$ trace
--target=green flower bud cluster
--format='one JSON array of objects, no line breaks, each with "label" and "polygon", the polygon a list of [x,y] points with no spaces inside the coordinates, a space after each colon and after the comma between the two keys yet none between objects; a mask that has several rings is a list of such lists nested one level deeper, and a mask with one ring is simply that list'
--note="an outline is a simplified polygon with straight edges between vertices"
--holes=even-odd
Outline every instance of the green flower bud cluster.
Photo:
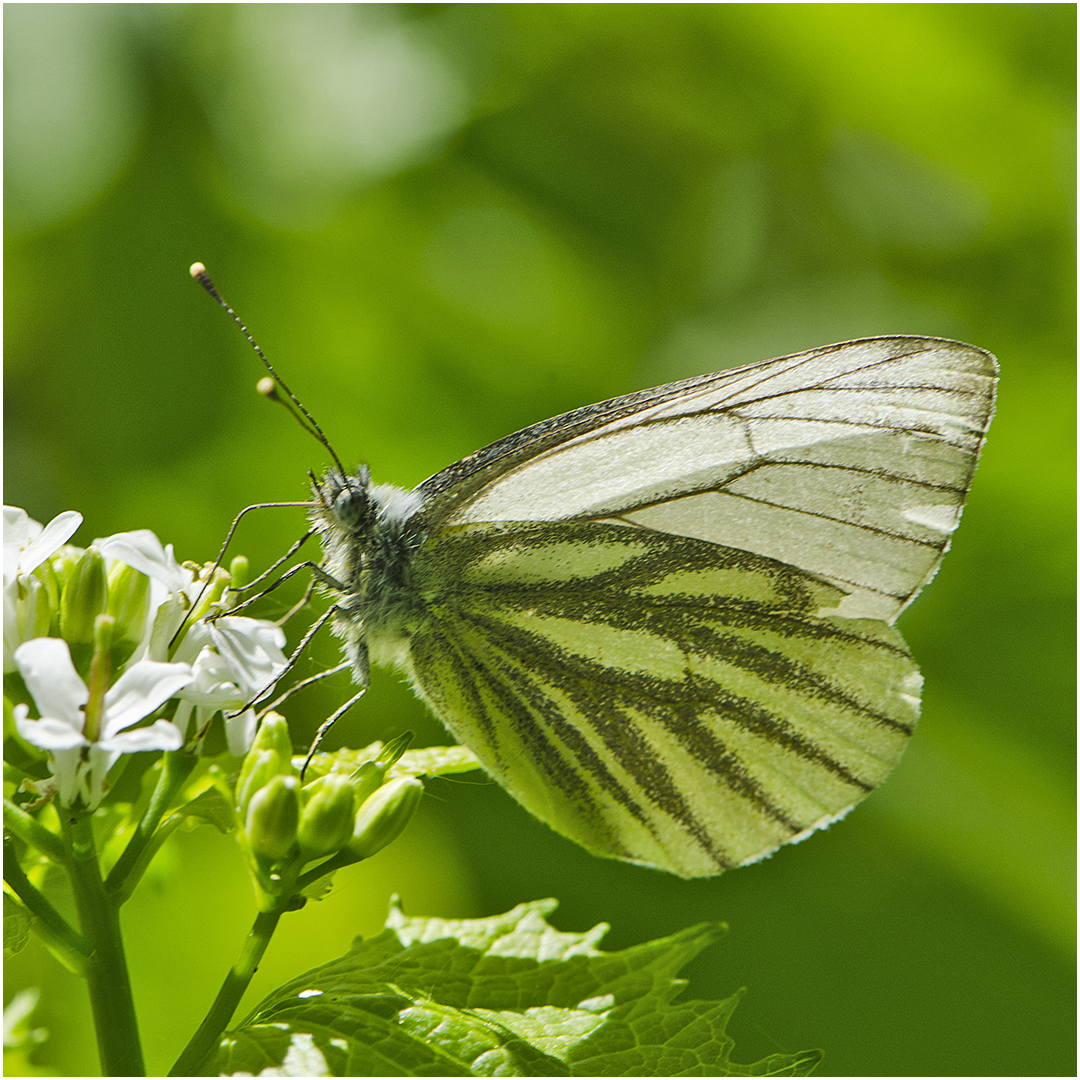
[{"label": "green flower bud cluster", "polygon": [[399,836],[417,808],[423,791],[422,782],[412,776],[387,779],[387,773],[398,755],[396,751],[346,771],[330,771],[302,785],[292,759],[292,748],[287,723],[279,714],[269,713],[263,720],[241,768],[236,787],[236,803],[247,847],[263,892],[278,893],[284,880],[297,874],[306,863],[340,854],[349,862],[372,856]]},{"label": "green flower bud cluster", "polygon": [[66,545],[29,574],[18,578],[15,588],[15,631],[18,642],[44,637],[63,638],[68,644],[75,667],[85,679],[90,670],[96,640],[100,645],[99,621],[107,616],[113,625],[108,647],[110,668],[115,671],[124,665],[144,639],[150,606],[150,580],[146,574],[117,561],[107,573],[105,559],[95,546],[84,551]]}]

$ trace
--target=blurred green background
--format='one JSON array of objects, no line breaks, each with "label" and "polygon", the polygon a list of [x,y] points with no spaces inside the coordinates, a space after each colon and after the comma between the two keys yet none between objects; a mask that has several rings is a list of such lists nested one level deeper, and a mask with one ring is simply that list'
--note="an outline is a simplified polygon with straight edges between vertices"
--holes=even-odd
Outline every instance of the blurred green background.
[{"label": "blurred green background", "polygon": [[[321,449],[251,389],[262,371],[238,333],[186,275],[199,258],[347,461],[367,460],[378,480],[410,486],[471,450],[543,417],[645,386],[857,336],[900,333],[953,336],[996,352],[1003,367],[999,410],[963,523],[940,577],[901,622],[926,678],[924,721],[896,775],[842,824],[761,864],[697,883],[592,858],[532,820],[478,773],[436,785],[407,836],[284,924],[248,1001],[379,928],[392,890],[411,914],[478,916],[551,894],[563,900],[555,922],[575,931],[609,920],[609,947],[622,947],[708,918],[728,921],[730,936],[692,966],[690,996],[715,997],[750,988],[733,1021],[737,1061],[820,1045],[827,1075],[1074,1075],[1073,613],[1075,5],[649,5],[9,5],[4,8],[6,273],[5,498],[43,521],[70,507],[87,517],[78,540],[149,526],[184,559],[212,559],[232,515],[251,502],[305,498],[305,470],[327,464]],[[253,915],[253,899],[232,840],[205,829],[180,837],[125,912],[150,1072],[166,1069],[208,1004]],[[34,945],[9,964],[7,987],[42,986],[38,1023],[54,1033],[33,1060],[64,1075],[94,1068],[83,986]],[[378,672],[372,693],[334,732],[354,746],[411,727],[420,743],[441,741],[440,729],[394,676]],[[303,529],[298,510],[268,510],[247,521],[236,546],[259,565],[274,559]],[[298,745],[349,690],[342,679],[293,708]],[[334,642],[324,641],[304,670],[335,662]]]}]

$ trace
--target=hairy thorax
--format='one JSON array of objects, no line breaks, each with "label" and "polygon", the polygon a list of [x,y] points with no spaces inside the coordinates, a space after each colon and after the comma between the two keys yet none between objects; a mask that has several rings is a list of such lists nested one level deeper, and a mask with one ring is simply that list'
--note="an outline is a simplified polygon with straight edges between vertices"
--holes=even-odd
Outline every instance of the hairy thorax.
[{"label": "hairy thorax", "polygon": [[316,507],[310,515],[321,541],[324,554],[319,583],[336,605],[335,632],[342,638],[357,681],[366,686],[369,657],[378,663],[405,666],[410,631],[422,617],[422,602],[413,586],[414,557],[424,538],[416,516],[423,502],[419,495],[393,486],[371,484],[368,469],[363,467],[350,477],[331,469],[314,489]]}]

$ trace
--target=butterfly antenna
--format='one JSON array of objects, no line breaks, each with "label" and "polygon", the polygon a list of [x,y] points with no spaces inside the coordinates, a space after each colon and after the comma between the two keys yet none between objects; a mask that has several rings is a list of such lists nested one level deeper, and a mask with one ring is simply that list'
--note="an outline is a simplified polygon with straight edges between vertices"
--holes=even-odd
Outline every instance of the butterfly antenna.
[{"label": "butterfly antenna", "polygon": [[273,384],[267,386],[268,380],[260,380],[259,392],[287,408],[301,426],[328,451],[341,474],[345,476],[346,472],[341,462],[318,423],[280,377],[259,346],[246,326],[232,308],[220,295],[202,263],[196,262],[190,268],[190,274],[219,305],[226,311],[238,326],[268,371],[273,381],[287,396],[292,406],[278,395]]}]

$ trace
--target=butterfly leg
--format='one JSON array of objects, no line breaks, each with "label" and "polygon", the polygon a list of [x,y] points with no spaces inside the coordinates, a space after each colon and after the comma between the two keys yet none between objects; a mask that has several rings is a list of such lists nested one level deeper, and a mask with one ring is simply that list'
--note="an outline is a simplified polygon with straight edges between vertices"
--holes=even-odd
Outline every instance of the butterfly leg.
[{"label": "butterfly leg", "polygon": [[300,778],[302,783],[306,770],[325,735],[333,724],[366,694],[367,688],[366,685],[322,723],[317,731],[300,772]]},{"label": "butterfly leg", "polygon": [[[265,589],[243,601],[229,610],[222,612],[215,617],[233,616],[243,611],[275,590],[298,573],[306,569],[312,570],[314,576],[322,583],[338,591],[344,591],[344,587],[329,575],[325,574],[318,565],[310,561],[306,561],[295,565]],[[251,588],[250,584],[244,588]]]},{"label": "butterfly leg", "polygon": [[301,781],[303,780],[304,772],[318,748],[322,740],[333,724],[364,696],[370,682],[370,664],[367,646],[364,640],[362,631],[356,622],[348,619],[347,610],[334,605],[328,610],[327,615],[336,613],[341,615],[344,610],[347,616],[342,620],[347,628],[346,640],[343,648],[347,661],[346,666],[351,667],[354,680],[360,688],[358,692],[324,721],[316,733],[301,771]]},{"label": "butterfly leg", "polygon": [[287,700],[303,689],[349,668],[349,664],[345,662],[334,667],[327,669],[296,683],[262,709],[259,715],[260,720],[267,712],[275,709]]},{"label": "butterfly leg", "polygon": [[288,659],[285,666],[275,677],[272,682],[265,687],[239,709],[227,715],[227,719],[232,719],[261,702],[272,690],[283,677],[294,667],[314,636],[336,612],[336,607],[331,607],[311,625],[292,654]]}]

